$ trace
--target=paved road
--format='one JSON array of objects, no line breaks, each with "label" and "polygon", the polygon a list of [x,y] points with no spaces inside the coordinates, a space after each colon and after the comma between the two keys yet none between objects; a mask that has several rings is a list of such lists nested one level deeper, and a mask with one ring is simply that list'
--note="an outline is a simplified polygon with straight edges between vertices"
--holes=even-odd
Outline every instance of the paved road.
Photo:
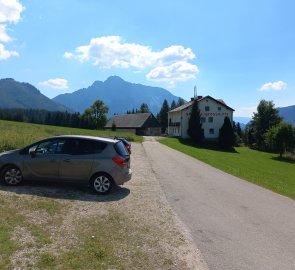
[{"label": "paved road", "polygon": [[201,252],[210,269],[241,270],[245,269],[270,270],[295,270],[295,205],[294,201],[222,172],[188,156],[160,144],[153,139],[148,140],[143,145],[156,176],[165,192],[168,200],[172,207],[189,229],[198,248]]}]

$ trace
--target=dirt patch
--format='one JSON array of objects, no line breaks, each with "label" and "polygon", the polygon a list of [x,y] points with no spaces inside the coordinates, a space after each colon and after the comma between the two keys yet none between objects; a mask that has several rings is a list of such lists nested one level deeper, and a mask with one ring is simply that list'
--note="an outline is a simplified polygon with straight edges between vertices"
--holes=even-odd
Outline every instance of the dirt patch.
[{"label": "dirt patch", "polygon": [[[133,143],[132,148],[131,164],[133,172],[132,180],[123,187],[119,187],[107,196],[97,196],[83,186],[42,184],[38,183],[25,185],[18,187],[1,187],[0,194],[9,205],[10,200],[16,204],[16,209],[24,219],[22,226],[17,224],[11,232],[10,239],[18,243],[17,249],[10,256],[10,269],[63,269],[62,265],[58,267],[53,262],[61,254],[72,251],[82,241],[84,236],[78,228],[88,232],[87,238],[102,242],[99,231],[87,231],[92,223],[105,228],[109,224],[104,224],[102,220],[117,223],[116,231],[105,237],[112,237],[112,234],[119,234],[113,241],[117,241],[112,253],[120,263],[118,268],[112,267],[114,269],[206,269],[199,252],[194,245],[186,229],[171,209],[168,204],[160,185],[155,176],[141,144]],[[39,231],[33,235],[31,225],[26,227],[27,223],[42,227]],[[43,264],[38,263],[43,256]],[[107,265],[102,269],[110,269]],[[98,269],[90,267],[86,269]],[[99,255],[103,254],[104,250]]]}]

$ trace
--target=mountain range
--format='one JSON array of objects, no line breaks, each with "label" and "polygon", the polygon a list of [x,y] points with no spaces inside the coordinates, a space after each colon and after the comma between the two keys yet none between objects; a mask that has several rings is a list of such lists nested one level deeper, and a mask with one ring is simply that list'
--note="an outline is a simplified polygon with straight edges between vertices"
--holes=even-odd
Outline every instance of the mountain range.
[{"label": "mountain range", "polygon": [[40,91],[32,85],[28,83],[18,82],[10,78],[5,79],[0,79],[0,108],[15,108],[30,109],[28,108],[37,109],[42,109],[50,111],[72,111],[63,105],[59,104],[40,93]]},{"label": "mountain range", "polygon": [[162,88],[147,86],[140,84],[136,84],[124,81],[123,79],[117,76],[111,76],[105,81],[95,81],[90,87],[78,90],[72,93],[63,94],[56,96],[53,100],[70,108],[76,111],[81,112],[92,105],[95,100],[99,99],[104,101],[105,105],[109,107],[109,111],[108,115],[111,116],[114,114],[123,114],[134,109],[139,109],[143,102],[147,104],[152,113],[157,114],[160,110],[165,99],[167,99],[169,106],[174,99],[177,103],[179,97],[173,95],[168,91]]},{"label": "mountain range", "polygon": [[[10,78],[4,79],[0,79],[0,108],[5,108],[42,109],[50,111],[55,111],[82,112],[93,104],[95,100],[100,99],[109,107],[109,117],[115,114],[122,114],[133,109],[138,109],[143,102],[147,104],[152,112],[156,115],[160,110],[165,99],[171,104],[174,99],[177,103],[179,97],[173,95],[168,91],[162,88],[148,86],[127,82],[117,76],[111,76],[105,81],[95,81],[92,85],[87,88],[80,89],[71,93],[59,95],[52,99],[45,96],[35,87],[28,83],[16,81]],[[279,114],[286,121],[295,125],[295,105],[291,106],[278,108]],[[234,121],[240,122],[243,126],[249,122],[252,118],[242,117],[234,117]]]},{"label": "mountain range", "polygon": [[288,122],[294,125],[295,127],[295,105],[293,105],[291,106],[278,108],[279,114],[283,117],[284,121]]}]

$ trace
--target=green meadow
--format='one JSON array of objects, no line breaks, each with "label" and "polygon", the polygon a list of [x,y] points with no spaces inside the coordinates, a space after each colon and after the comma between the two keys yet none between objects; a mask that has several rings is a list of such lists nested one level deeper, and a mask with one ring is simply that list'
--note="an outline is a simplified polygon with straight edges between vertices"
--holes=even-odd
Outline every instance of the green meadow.
[{"label": "green meadow", "polygon": [[92,130],[72,128],[53,126],[27,123],[8,121],[0,120],[0,152],[9,150],[14,149],[20,148],[33,142],[47,137],[58,135],[74,134],[79,135],[102,136],[121,136],[132,142],[141,142],[143,137],[135,135],[131,133],[121,132],[117,132],[102,130]]},{"label": "green meadow", "polygon": [[289,197],[295,199],[295,162],[282,159],[279,159],[277,154],[263,152],[250,149],[246,147],[236,147],[234,152],[226,152],[214,147],[204,146],[197,146],[192,144],[188,141],[175,138],[166,138],[160,141],[161,143],[184,153],[202,161],[210,165],[228,173],[271,190],[278,193]]}]

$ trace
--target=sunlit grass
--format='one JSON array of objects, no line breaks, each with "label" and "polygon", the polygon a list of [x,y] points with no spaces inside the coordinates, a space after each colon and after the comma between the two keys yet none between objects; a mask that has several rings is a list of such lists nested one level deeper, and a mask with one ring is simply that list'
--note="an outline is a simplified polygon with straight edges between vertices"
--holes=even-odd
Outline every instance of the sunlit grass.
[{"label": "sunlit grass", "polygon": [[62,127],[36,124],[17,122],[0,120],[0,152],[8,150],[20,148],[33,142],[44,138],[57,135],[74,134],[79,135],[102,136],[119,136],[124,137],[128,140],[132,142],[142,142],[142,137],[131,133],[123,132],[115,132],[104,130],[92,130]]},{"label": "sunlit grass", "polygon": [[159,141],[168,146],[184,153],[202,161],[226,172],[281,194],[289,197],[295,199],[295,162],[280,160],[276,154],[262,152],[250,149],[246,147],[239,147],[235,148],[235,151],[229,152],[222,151],[216,147],[197,146],[192,144],[185,140],[180,140],[176,138],[167,138]]}]

